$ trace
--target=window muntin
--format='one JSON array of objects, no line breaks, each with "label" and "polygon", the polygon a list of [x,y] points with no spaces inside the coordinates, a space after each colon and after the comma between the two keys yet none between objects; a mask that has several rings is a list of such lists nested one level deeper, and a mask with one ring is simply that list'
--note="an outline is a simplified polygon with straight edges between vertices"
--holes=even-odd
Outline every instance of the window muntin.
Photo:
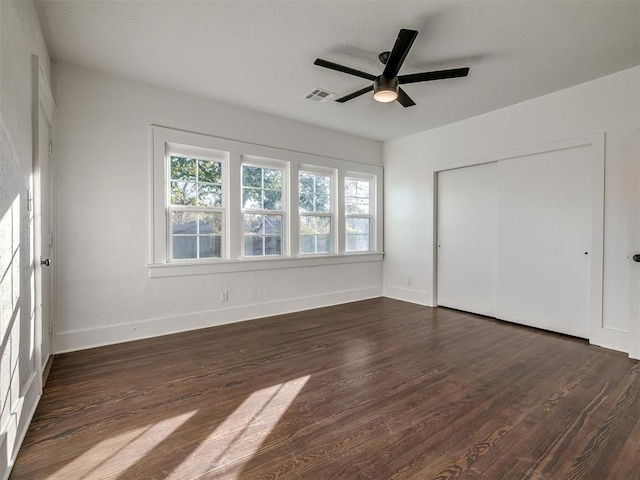
[{"label": "window muntin", "polygon": [[373,222],[372,209],[372,179],[346,177],[344,183],[345,189],[344,193],[345,197],[345,252],[369,252],[372,248],[372,226]]},{"label": "window muntin", "polygon": [[169,256],[171,260],[188,260],[218,258],[223,257],[223,228],[224,220],[223,197],[223,165],[221,161],[171,154],[169,158],[169,196],[168,223],[170,235]]},{"label": "window muntin", "polygon": [[300,254],[314,254],[331,253],[333,249],[333,229],[334,219],[332,204],[332,175],[302,170],[299,173],[299,201],[300,223]]},{"label": "window muntin", "polygon": [[245,257],[276,256],[284,256],[285,189],[285,168],[277,168],[251,164],[242,164],[242,201],[243,223],[243,253]]}]

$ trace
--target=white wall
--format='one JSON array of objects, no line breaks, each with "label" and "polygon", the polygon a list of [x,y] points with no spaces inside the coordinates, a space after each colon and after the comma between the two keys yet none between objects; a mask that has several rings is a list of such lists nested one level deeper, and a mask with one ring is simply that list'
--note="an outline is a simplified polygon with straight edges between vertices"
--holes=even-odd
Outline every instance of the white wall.
[{"label": "white wall", "polygon": [[[385,295],[427,305],[432,304],[433,274],[433,237],[427,226],[433,219],[432,187],[430,165],[480,156],[601,132],[606,132],[604,292],[603,326],[612,331],[632,332],[620,334],[618,343],[606,346],[631,353],[635,357],[640,357],[640,318],[632,313],[637,311],[639,265],[631,260],[632,254],[640,251],[637,226],[640,203],[639,193],[640,66],[616,74],[493,112],[415,135],[384,142],[385,173]],[[412,285],[408,286],[408,277],[412,277]]]},{"label": "white wall", "polygon": [[31,284],[32,273],[31,262],[32,251],[27,198],[32,170],[32,114],[31,75],[32,53],[40,57],[45,74],[49,76],[49,58],[34,5],[31,1],[4,1],[0,2],[0,340],[1,344],[0,383],[0,479],[8,476],[8,467],[13,461],[25,430],[39,398],[39,388],[33,340],[35,336]]},{"label": "white wall", "polygon": [[[55,64],[54,71],[58,105],[54,141],[57,204],[56,279],[56,319],[54,349],[59,352],[303,309],[382,295],[382,261],[353,264],[149,279],[147,264],[149,260],[150,176],[150,124],[375,165],[382,165],[382,143],[324,129],[75,67]],[[229,290],[229,301],[223,304],[219,298],[222,290]]]}]

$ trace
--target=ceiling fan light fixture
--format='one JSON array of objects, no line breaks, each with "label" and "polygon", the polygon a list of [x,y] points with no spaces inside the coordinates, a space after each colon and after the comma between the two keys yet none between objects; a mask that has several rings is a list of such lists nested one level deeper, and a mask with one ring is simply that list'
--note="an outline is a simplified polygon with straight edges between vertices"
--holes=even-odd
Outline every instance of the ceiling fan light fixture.
[{"label": "ceiling fan light fixture", "polygon": [[383,76],[379,76],[374,81],[374,92],[373,99],[382,103],[392,102],[398,99],[398,94],[399,82],[397,77],[390,79]]}]

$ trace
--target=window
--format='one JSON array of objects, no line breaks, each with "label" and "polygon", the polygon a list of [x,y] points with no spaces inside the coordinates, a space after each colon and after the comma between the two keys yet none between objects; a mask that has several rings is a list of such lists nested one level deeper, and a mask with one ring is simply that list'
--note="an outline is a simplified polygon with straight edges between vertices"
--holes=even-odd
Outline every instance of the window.
[{"label": "window", "polygon": [[331,193],[333,183],[331,174],[319,173],[301,170],[299,174],[299,201],[300,223],[300,253],[307,254],[329,253],[333,251],[333,213]]},{"label": "window", "polygon": [[274,168],[253,164],[242,164],[242,201],[243,223],[243,251],[245,257],[268,256],[284,255],[284,239],[285,211],[284,184],[285,172],[284,168]]},{"label": "window", "polygon": [[222,161],[170,154],[169,159],[169,187],[170,193],[168,213],[168,220],[170,235],[170,259],[175,260],[217,258],[222,257],[222,246],[224,215]]},{"label": "window", "polygon": [[151,176],[152,216],[150,247],[149,276],[156,277],[209,274],[382,261],[382,197],[382,167],[194,133],[157,126],[151,126],[152,149]]},{"label": "window", "polygon": [[371,198],[372,190],[372,179],[346,177],[344,182],[345,188],[345,252],[366,252],[372,249],[371,241],[372,223],[373,219],[372,212],[372,202]]}]

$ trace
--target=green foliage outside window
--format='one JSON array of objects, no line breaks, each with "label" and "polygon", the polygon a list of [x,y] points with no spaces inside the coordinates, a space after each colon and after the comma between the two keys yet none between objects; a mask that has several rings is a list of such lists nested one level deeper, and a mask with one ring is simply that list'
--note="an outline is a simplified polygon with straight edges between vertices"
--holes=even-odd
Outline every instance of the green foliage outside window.
[{"label": "green foliage outside window", "polygon": [[171,156],[171,205],[182,205],[212,207],[222,207],[222,167],[221,162],[184,157]]},{"label": "green foliage outside window", "polygon": [[243,166],[242,179],[243,209],[248,210],[282,210],[283,206],[282,200],[283,174],[282,170],[248,166]]}]

